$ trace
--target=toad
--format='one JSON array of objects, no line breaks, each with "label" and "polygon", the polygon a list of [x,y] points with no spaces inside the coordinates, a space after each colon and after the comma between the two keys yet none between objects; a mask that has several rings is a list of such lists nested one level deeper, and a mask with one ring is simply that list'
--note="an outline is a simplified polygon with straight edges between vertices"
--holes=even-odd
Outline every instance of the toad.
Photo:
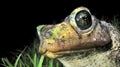
[{"label": "toad", "polygon": [[40,41],[39,51],[41,54],[50,58],[55,58],[59,60],[65,67],[120,67],[120,34],[117,28],[116,28],[111,24],[104,21],[98,19],[93,15],[91,14],[89,9],[85,7],[79,7],[72,11],[72,13],[68,16],[66,17],[64,21],[58,24],[50,25],[41,25],[37,26],[37,31]]}]

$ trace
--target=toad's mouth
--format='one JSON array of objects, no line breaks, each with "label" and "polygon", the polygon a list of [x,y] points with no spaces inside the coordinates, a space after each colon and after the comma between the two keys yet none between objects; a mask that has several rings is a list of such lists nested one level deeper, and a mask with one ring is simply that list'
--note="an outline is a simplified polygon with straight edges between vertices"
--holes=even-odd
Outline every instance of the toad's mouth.
[{"label": "toad's mouth", "polygon": [[109,43],[104,46],[95,47],[91,48],[81,49],[69,50],[57,51],[53,51],[47,50],[41,53],[41,54],[50,58],[57,58],[62,57],[68,55],[66,56],[77,54],[81,54],[81,55],[85,53],[90,52],[90,53],[95,51],[100,52],[104,52],[110,50],[110,49],[112,46],[112,41],[109,42]]},{"label": "toad's mouth", "polygon": [[66,55],[75,54],[77,53],[82,54],[89,51],[94,51],[96,49],[94,48],[89,48],[91,49],[87,49],[77,50],[65,51],[54,52],[48,51],[48,50],[41,54],[45,56],[46,56],[50,58],[56,58],[61,57]]}]

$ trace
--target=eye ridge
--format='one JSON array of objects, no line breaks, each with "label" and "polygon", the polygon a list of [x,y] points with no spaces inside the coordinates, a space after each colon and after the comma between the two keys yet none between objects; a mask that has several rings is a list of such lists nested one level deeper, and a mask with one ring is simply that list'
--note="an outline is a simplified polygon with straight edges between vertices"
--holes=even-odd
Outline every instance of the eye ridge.
[{"label": "eye ridge", "polygon": [[85,10],[81,10],[83,11],[80,11],[76,14],[75,19],[75,21],[79,29],[80,28],[82,30],[86,30],[87,29],[92,25],[92,21],[90,13]]}]

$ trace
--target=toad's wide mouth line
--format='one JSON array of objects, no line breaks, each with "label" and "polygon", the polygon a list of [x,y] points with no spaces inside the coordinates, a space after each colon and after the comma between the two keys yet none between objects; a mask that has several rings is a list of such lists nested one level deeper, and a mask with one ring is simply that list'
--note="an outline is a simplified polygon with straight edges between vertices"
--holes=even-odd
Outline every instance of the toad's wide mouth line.
[{"label": "toad's wide mouth line", "polygon": [[48,50],[47,50],[41,55],[46,55],[47,53],[51,53],[55,55],[59,55],[70,54],[77,53],[81,53],[89,51],[95,51],[95,48],[92,48],[88,49],[83,49],[77,50],[65,51],[53,52],[52,52]]},{"label": "toad's wide mouth line", "polygon": [[91,48],[81,49],[70,50],[56,51],[57,52],[53,51],[47,50],[43,52],[41,52],[41,55],[46,56],[50,58],[58,58],[64,56],[69,56],[75,54],[73,55],[80,54],[82,55],[82,54],[90,52],[90,53],[93,52],[97,52],[95,51],[99,52],[103,52],[111,50],[111,45],[112,47],[111,43],[112,45],[111,41],[112,42],[111,40],[109,43],[104,46],[95,47]]}]

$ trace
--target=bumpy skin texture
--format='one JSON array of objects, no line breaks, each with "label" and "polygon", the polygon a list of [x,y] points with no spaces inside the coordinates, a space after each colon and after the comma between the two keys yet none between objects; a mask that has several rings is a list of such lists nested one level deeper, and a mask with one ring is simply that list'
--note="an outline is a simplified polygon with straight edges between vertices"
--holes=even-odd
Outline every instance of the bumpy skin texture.
[{"label": "bumpy skin texture", "polygon": [[[39,49],[40,53],[50,58],[56,58],[60,60],[64,65],[66,67],[120,67],[120,34],[118,30],[113,26],[109,23],[107,23],[104,21],[100,21],[90,13],[90,12],[87,8],[83,7],[78,7],[80,8],[76,8],[64,21],[59,24],[53,25],[40,25],[37,27],[37,31],[40,39],[40,45]],[[76,18],[77,16],[77,21],[75,20]],[[92,20],[88,22],[87,20]],[[76,15],[79,14],[78,16]],[[85,28],[80,28],[83,27]]]}]

